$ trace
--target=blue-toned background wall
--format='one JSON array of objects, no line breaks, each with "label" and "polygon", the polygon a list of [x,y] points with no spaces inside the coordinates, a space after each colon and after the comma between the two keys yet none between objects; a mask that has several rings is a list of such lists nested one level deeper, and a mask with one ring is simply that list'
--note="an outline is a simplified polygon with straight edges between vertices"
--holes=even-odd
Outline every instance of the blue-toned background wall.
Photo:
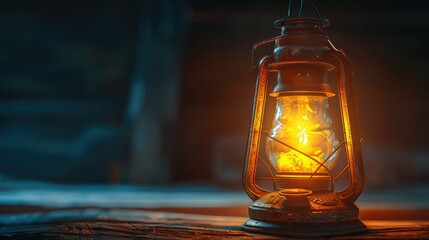
[{"label": "blue-toned background wall", "polygon": [[[32,178],[66,182],[119,182],[164,184],[188,181],[224,183],[229,186],[239,186],[244,155],[254,88],[254,77],[251,73],[251,48],[255,42],[278,35],[278,30],[271,26],[273,21],[286,15],[288,1],[229,1],[225,0],[163,1],[29,1],[20,0],[0,3],[0,171],[3,176],[14,178]],[[354,84],[356,100],[369,188],[386,188],[401,185],[424,185],[429,181],[428,119],[428,52],[429,4],[424,1],[409,3],[390,1],[341,1],[327,0],[315,2],[323,16],[330,19],[332,23],[326,32],[337,46],[345,50],[353,61],[356,71]],[[270,46],[258,51],[258,58],[272,50]]]}]

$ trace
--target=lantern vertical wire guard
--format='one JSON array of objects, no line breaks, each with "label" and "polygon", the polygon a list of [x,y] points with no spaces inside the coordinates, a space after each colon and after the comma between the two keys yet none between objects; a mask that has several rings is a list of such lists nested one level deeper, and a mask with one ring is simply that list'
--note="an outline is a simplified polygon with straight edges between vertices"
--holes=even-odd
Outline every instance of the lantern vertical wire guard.
[{"label": "lantern vertical wire guard", "polygon": [[[290,17],[290,8],[288,12],[288,18],[278,20],[273,24],[280,29],[282,35],[256,43],[253,50],[262,45],[274,42],[274,54],[262,58],[259,63],[245,165],[243,173],[243,185],[247,194],[254,202],[249,208],[249,220],[243,225],[243,229],[254,232],[298,236],[317,237],[339,235],[365,231],[366,227],[358,218],[359,209],[353,204],[362,192],[364,181],[364,173],[360,145],[360,138],[357,127],[352,90],[352,66],[345,53],[337,49],[323,33],[323,29],[329,25],[329,21],[322,18],[312,2],[309,2],[319,18],[305,18],[301,16],[304,1],[301,0],[298,17]],[[328,84],[327,72],[335,70],[337,74],[336,81],[343,131],[343,143],[337,140],[328,111],[328,100],[336,95]],[[269,95],[277,100],[276,111],[270,131],[263,131],[264,113],[268,91],[269,73],[277,73],[277,82],[273,90]],[[274,191],[267,190],[257,184],[257,170],[258,160],[268,169],[273,182]],[[339,158],[339,150],[344,146],[347,165],[337,176],[333,176],[331,171]],[[348,188],[336,193],[334,183],[348,168],[349,180]],[[260,153],[262,133],[266,136],[266,153],[268,161],[264,160]]]}]

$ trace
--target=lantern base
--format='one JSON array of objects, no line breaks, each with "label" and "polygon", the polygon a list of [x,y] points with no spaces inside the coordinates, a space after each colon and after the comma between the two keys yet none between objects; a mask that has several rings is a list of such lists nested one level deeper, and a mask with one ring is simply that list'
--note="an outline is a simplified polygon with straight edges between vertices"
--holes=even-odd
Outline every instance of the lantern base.
[{"label": "lantern base", "polygon": [[366,231],[366,226],[359,220],[348,222],[335,223],[315,224],[284,224],[271,222],[261,221],[250,219],[243,224],[242,228],[247,231],[256,233],[278,235],[283,235],[297,237],[310,237],[314,238],[334,236],[359,233]]},{"label": "lantern base", "polygon": [[362,232],[366,230],[366,226],[358,219],[359,210],[354,204],[350,204],[342,200],[333,192],[327,192],[311,193],[311,191],[303,189],[284,189],[277,192],[272,192],[265,195],[254,202],[249,208],[249,215],[250,219],[243,225],[243,229],[253,232],[286,235],[308,237],[318,237],[340,235]]}]

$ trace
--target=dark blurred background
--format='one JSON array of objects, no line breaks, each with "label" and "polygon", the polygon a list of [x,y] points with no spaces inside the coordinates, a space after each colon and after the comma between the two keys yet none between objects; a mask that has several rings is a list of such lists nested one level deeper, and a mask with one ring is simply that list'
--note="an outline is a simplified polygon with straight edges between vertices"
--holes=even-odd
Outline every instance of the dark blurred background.
[{"label": "dark blurred background", "polygon": [[[240,186],[254,90],[255,77],[251,73],[251,50],[254,43],[278,35],[279,31],[272,26],[273,21],[286,16],[288,1],[269,0],[259,1],[202,0],[186,1],[161,0],[121,1],[55,1],[51,0],[29,1],[18,0],[0,2],[0,171],[3,178],[44,180],[68,183],[85,182],[147,184],[163,185],[188,182],[215,183],[224,186]],[[331,20],[331,25],[325,32],[336,46],[344,50],[352,60],[355,68],[354,89],[360,129],[363,137],[363,153],[369,189],[415,186],[427,186],[429,181],[429,103],[427,94],[429,89],[429,1],[364,1],[314,0],[322,15]],[[271,45],[258,50],[257,58],[270,53],[273,49]],[[308,5],[303,14],[312,14]]]}]

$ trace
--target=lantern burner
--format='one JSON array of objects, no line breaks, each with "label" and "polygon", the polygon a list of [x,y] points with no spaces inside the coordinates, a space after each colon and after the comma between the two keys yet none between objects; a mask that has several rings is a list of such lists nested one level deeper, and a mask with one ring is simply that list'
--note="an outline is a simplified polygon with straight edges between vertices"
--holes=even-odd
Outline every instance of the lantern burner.
[{"label": "lantern burner", "polygon": [[286,189],[291,186],[293,186],[297,188],[301,188],[308,189],[314,192],[321,192],[334,191],[334,185],[331,176],[327,173],[319,173],[315,174],[310,178],[308,175],[302,174],[287,173],[289,174],[276,174],[274,178],[276,182],[276,186],[278,186],[278,189]]},{"label": "lantern burner", "polygon": [[293,188],[291,189],[284,189],[279,191],[279,195],[285,197],[284,202],[285,207],[305,207],[310,205],[309,201],[308,196],[312,194],[312,191],[307,189],[303,189]]}]

